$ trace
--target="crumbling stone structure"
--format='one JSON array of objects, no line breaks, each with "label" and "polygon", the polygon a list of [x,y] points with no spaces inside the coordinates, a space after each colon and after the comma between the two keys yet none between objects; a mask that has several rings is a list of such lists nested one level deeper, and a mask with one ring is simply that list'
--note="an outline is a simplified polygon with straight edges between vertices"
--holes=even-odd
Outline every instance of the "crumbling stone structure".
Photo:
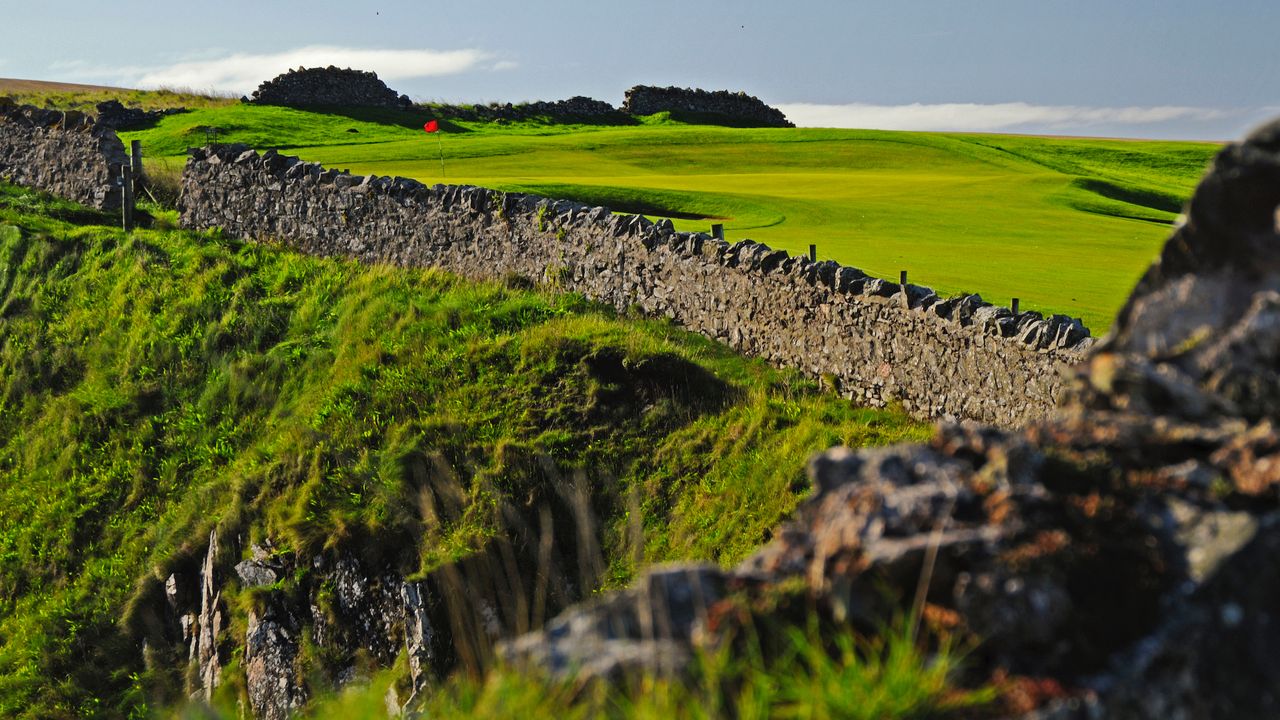
[{"label": "crumbling stone structure", "polygon": [[257,104],[297,107],[320,106],[353,106],[362,107],[409,108],[412,104],[409,98],[392,90],[372,72],[331,67],[325,68],[297,68],[262,83],[248,101]]},{"label": "crumbling stone structure", "polygon": [[713,91],[672,87],[660,87],[637,85],[626,91],[623,112],[635,115],[649,115],[663,111],[722,115],[740,125],[765,127],[795,127],[782,112],[743,92]]}]

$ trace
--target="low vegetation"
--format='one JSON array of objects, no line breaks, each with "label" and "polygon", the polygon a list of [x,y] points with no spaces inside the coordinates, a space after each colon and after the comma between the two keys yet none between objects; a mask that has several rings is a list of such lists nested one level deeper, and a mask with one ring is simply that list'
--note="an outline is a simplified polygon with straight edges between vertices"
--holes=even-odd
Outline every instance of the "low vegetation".
[{"label": "low vegetation", "polygon": [[100,86],[0,78],[0,95],[11,97],[18,103],[34,105],[38,107],[87,111],[93,112],[98,104],[111,100],[119,101],[126,106],[148,110],[160,110],[180,108],[205,108],[229,105],[237,101],[231,95],[183,88],[169,88],[153,90],[137,90]]},{"label": "low vegetation", "polygon": [[[433,693],[423,710],[424,716],[446,718],[575,720],[602,717],[651,719],[710,720],[732,717],[748,720],[772,718],[805,719],[882,720],[944,716],[954,711],[980,712],[996,700],[996,687],[960,691],[953,685],[964,655],[945,644],[927,660],[908,630],[901,627],[886,631],[881,638],[859,642],[851,632],[824,639],[813,630],[792,629],[782,640],[782,649],[767,661],[759,647],[750,645],[741,658],[725,652],[709,652],[699,657],[693,677],[682,681],[642,678],[618,685],[559,683],[499,667],[481,679],[461,675],[452,678]],[[385,677],[318,701],[308,715],[319,720],[381,717],[386,714],[383,697],[391,679]]]},{"label": "low vegetation", "polygon": [[[662,321],[626,318],[576,297],[528,289],[527,281],[472,284],[433,270],[403,270],[304,257],[280,249],[167,229],[173,213],[154,208],[152,228],[124,235],[107,216],[11,186],[0,186],[0,508],[0,714],[25,718],[140,714],[158,697],[177,700],[179,689],[143,672],[140,650],[128,632],[130,598],[142,587],[201,552],[210,527],[230,528],[299,552],[372,541],[410,574],[467,554],[501,528],[496,508],[545,482],[549,473],[586,479],[597,522],[603,586],[621,584],[647,562],[695,558],[734,563],[755,548],[806,492],[802,466],[808,454],[834,444],[868,445],[924,438],[928,429],[896,412],[858,409],[794,374],[772,369]],[[466,510],[445,526],[423,522],[414,477],[426,465],[449,467],[463,486]]]}]

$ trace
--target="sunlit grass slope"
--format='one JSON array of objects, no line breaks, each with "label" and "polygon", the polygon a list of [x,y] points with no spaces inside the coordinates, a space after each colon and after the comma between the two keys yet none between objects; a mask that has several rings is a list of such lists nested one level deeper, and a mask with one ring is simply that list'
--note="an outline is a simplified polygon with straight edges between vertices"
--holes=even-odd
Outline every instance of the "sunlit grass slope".
[{"label": "sunlit grass slope", "polygon": [[[700,558],[732,564],[751,552],[807,491],[803,468],[808,455],[838,442],[856,446],[925,438],[929,430],[899,413],[859,409],[791,373],[777,371],[665,322],[621,318],[576,296],[467,282],[434,270],[402,270],[300,256],[274,248],[172,230],[119,231],[108,216],[0,184],[0,717],[144,716],[147,702],[180,700],[172,681],[143,673],[136,639],[126,636],[129,597],[198,553],[213,526],[306,553],[364,543],[411,575],[472,551],[501,529],[501,508],[547,491],[546,465],[590,480],[607,585],[625,582],[639,562]],[[439,462],[456,471],[467,506],[456,521],[431,523],[422,516],[416,467]],[[642,546],[630,530],[641,513]]]},{"label": "sunlit grass slope", "polygon": [[[534,121],[507,124],[448,122],[441,137],[423,134],[420,123],[431,113],[368,111],[306,112],[282,108],[228,106],[166,118],[155,128],[135,134],[150,155],[171,157],[205,141],[207,126],[221,129],[220,140],[272,147],[354,172],[409,176],[428,182],[469,183],[606,204],[618,209],[674,217],[680,229],[706,229],[711,221],[724,222],[729,240],[750,238],[798,253],[816,243],[818,254],[890,278],[907,269],[911,280],[946,292],[978,292],[995,303],[1019,296],[1024,307],[1081,316],[1097,333],[1105,329],[1141,270],[1149,263],[1216,146],[1200,143],[811,129],[744,129],[686,125],[658,115],[629,126],[563,125]],[[437,154],[444,149],[445,175]]]}]

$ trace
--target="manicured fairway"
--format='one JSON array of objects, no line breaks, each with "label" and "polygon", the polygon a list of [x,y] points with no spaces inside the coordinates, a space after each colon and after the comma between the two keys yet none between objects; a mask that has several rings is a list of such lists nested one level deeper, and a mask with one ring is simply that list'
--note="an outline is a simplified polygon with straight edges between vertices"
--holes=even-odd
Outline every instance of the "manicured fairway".
[{"label": "manicured fairway", "polygon": [[[314,113],[277,108],[233,106],[201,110],[167,118],[156,128],[138,133],[150,155],[171,156],[205,140],[204,125],[224,130],[218,139],[286,149],[292,154],[362,174],[402,175],[428,182],[466,183],[565,197],[673,218],[680,229],[706,229],[712,221],[724,223],[729,240],[749,238],[798,253],[816,243],[819,254],[888,278],[908,269],[910,280],[945,292],[978,292],[991,302],[1007,303],[1016,295],[1026,307],[1079,316],[1100,335],[1137,277],[1150,261],[1215,149],[1215,144],[815,129],[740,129],[676,124],[657,116],[635,126],[499,125],[455,122],[440,138],[422,133],[418,115],[374,112]],[[447,175],[441,176],[438,141],[443,143]]]}]

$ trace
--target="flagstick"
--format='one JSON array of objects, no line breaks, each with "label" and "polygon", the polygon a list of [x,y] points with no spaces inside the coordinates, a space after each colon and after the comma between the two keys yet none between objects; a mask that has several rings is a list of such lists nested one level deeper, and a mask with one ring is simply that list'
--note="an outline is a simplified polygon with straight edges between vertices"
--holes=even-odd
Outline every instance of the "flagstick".
[{"label": "flagstick", "polygon": [[437,131],[437,136],[441,168],[442,180],[446,178],[445,170],[441,132]]}]

